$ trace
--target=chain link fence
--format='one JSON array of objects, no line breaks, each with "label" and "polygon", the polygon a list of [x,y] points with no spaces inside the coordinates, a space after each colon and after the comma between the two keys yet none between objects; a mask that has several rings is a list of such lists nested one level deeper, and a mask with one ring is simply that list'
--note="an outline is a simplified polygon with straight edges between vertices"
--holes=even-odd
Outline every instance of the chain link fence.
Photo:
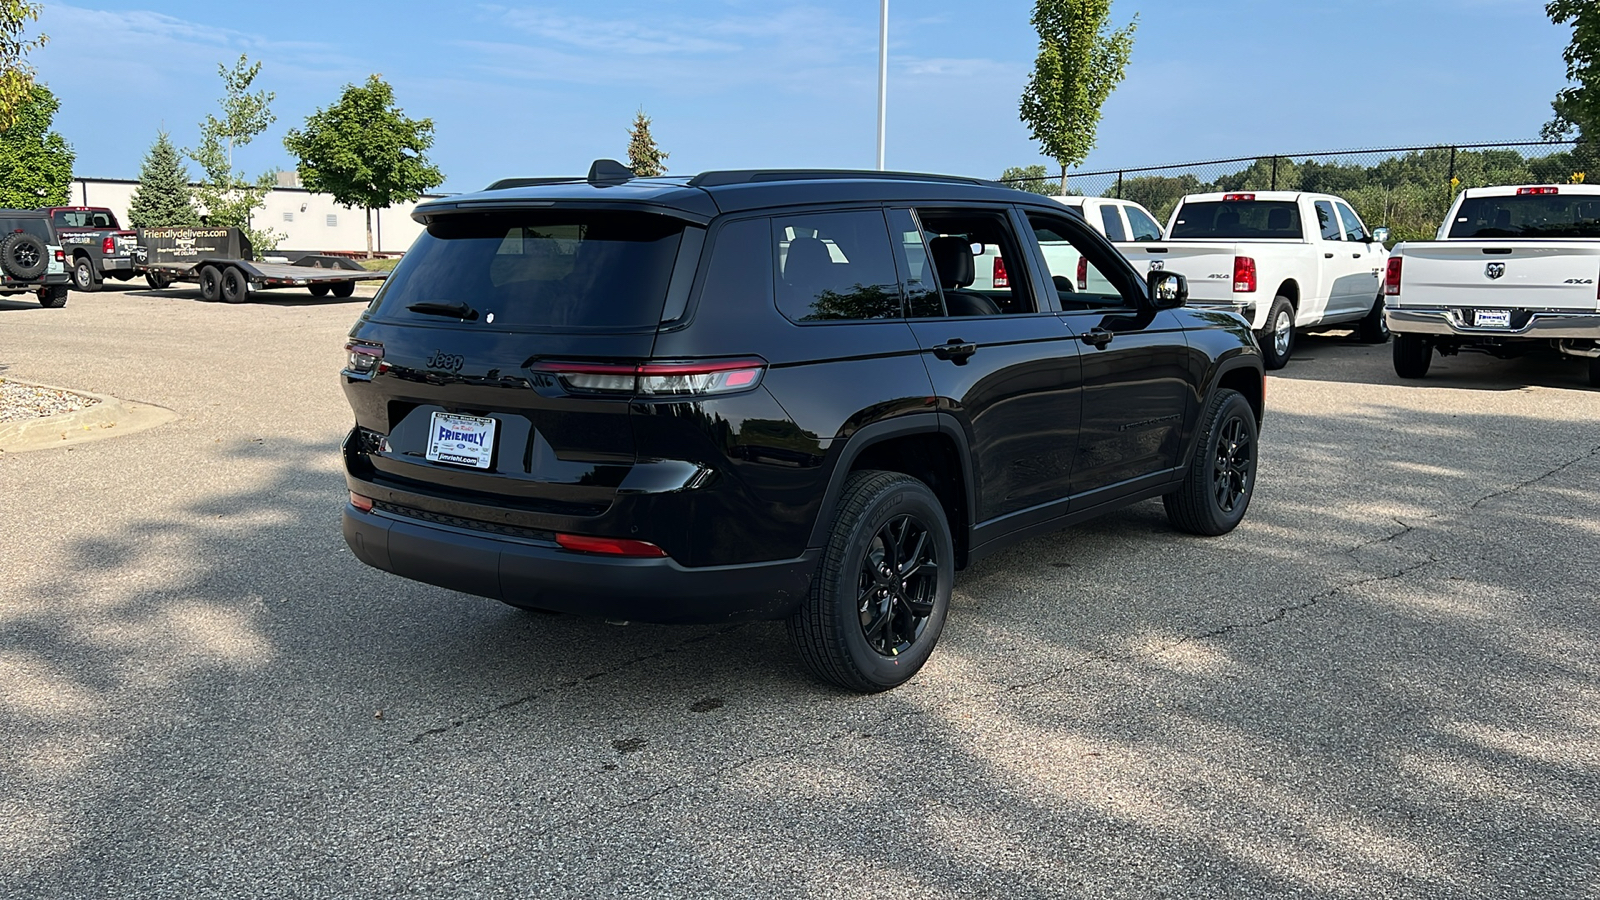
[{"label": "chain link fence", "polygon": [[[1163,224],[1182,196],[1201,192],[1287,190],[1327,193],[1347,198],[1370,228],[1390,227],[1393,241],[1431,239],[1459,190],[1471,187],[1517,184],[1560,184],[1582,182],[1590,170],[1600,179],[1600,149],[1590,142],[1530,142],[1448,145],[1263,156],[1169,165],[1066,173],[1067,194],[1131,199],[1148,208]],[[1005,184],[1043,194],[1061,194],[1062,177],[1005,178]]]}]

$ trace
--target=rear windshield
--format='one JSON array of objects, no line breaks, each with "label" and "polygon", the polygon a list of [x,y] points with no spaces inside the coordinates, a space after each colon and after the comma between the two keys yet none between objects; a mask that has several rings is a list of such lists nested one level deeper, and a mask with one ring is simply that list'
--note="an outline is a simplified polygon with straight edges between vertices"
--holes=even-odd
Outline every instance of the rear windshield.
[{"label": "rear windshield", "polygon": [[440,317],[408,309],[415,304],[466,306],[482,321],[499,328],[582,328],[635,329],[659,325],[684,226],[681,220],[643,213],[567,211],[444,215],[434,221],[408,251],[380,293],[376,314],[383,317],[440,323]]},{"label": "rear windshield", "polygon": [[1600,238],[1600,197],[1592,194],[1525,195],[1469,198],[1464,200],[1449,230],[1448,238]]},{"label": "rear windshield", "polygon": [[9,217],[0,216],[0,238],[15,232],[25,232],[38,238],[46,244],[52,243],[51,236],[45,219],[41,217],[37,218]]},{"label": "rear windshield", "polygon": [[59,210],[53,213],[54,224],[58,227],[78,228],[82,227],[119,230],[119,226],[113,214],[106,210]]},{"label": "rear windshield", "polygon": [[1297,204],[1292,201],[1208,201],[1183,204],[1172,227],[1170,239],[1198,238],[1243,239],[1302,238],[1301,219]]}]

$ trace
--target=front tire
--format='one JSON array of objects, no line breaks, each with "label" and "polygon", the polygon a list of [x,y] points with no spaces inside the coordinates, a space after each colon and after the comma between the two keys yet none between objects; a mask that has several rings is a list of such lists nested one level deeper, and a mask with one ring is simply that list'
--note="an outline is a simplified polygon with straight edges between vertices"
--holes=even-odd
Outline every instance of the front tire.
[{"label": "front tire", "polygon": [[220,289],[222,299],[229,303],[235,304],[245,302],[248,298],[248,282],[243,272],[238,267],[230,266],[222,271]]},{"label": "front tire", "polygon": [[1267,317],[1265,331],[1258,336],[1265,369],[1274,370],[1283,368],[1291,357],[1295,342],[1295,310],[1288,298],[1280,295],[1274,298]]},{"label": "front tire", "polygon": [[948,521],[941,503],[925,483],[902,473],[868,470],[848,476],[817,576],[813,579],[810,594],[787,623],[789,635],[809,670],[818,677],[848,690],[869,693],[891,689],[910,679],[929,658],[946,619],[954,580],[954,551]]},{"label": "front tire", "polygon": [[215,265],[204,265],[199,272],[199,287],[202,300],[209,302],[217,302],[221,297],[221,273]]},{"label": "front tire", "polygon": [[1433,348],[1425,336],[1414,334],[1395,334],[1393,344],[1393,363],[1396,374],[1401,378],[1410,379],[1422,379],[1427,373],[1431,364]]},{"label": "front tire", "polygon": [[79,256],[75,259],[72,275],[72,287],[81,292],[94,292],[99,290],[101,286],[101,280],[95,271],[92,261],[86,257]]},{"label": "front tire", "polygon": [[1385,316],[1385,304],[1384,295],[1380,293],[1375,299],[1373,307],[1369,312],[1358,324],[1356,331],[1357,338],[1360,342],[1368,344],[1380,344],[1385,343],[1390,339],[1390,335]]},{"label": "front tire", "polygon": [[1250,503],[1256,478],[1258,450],[1258,430],[1254,412],[1244,396],[1230,389],[1219,389],[1209,404],[1202,438],[1179,489],[1162,497],[1170,524],[1179,530],[1193,534],[1216,536],[1232,531],[1242,520]]}]

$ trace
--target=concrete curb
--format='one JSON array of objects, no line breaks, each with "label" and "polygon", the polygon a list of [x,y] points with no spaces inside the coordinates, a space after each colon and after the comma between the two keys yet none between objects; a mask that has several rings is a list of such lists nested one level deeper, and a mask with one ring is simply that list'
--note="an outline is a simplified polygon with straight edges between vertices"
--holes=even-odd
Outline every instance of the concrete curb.
[{"label": "concrete curb", "polygon": [[177,419],[179,414],[162,407],[130,401],[84,391],[39,384],[7,377],[8,382],[44,389],[62,391],[97,400],[96,404],[81,410],[44,417],[0,424],[0,452],[10,453],[74,445],[147,430]]}]

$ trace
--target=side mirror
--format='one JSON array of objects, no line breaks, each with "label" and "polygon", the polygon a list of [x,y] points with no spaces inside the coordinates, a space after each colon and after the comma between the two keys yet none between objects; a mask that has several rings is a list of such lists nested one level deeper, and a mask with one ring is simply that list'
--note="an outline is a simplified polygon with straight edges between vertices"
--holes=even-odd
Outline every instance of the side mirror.
[{"label": "side mirror", "polygon": [[1372,240],[1379,243],[1387,245],[1390,239],[1390,229],[1386,227],[1380,227],[1373,230]]},{"label": "side mirror", "polygon": [[1158,309],[1169,309],[1182,307],[1186,304],[1189,294],[1186,277],[1179,273],[1162,270],[1148,272],[1147,281],[1149,296],[1154,307]]}]

